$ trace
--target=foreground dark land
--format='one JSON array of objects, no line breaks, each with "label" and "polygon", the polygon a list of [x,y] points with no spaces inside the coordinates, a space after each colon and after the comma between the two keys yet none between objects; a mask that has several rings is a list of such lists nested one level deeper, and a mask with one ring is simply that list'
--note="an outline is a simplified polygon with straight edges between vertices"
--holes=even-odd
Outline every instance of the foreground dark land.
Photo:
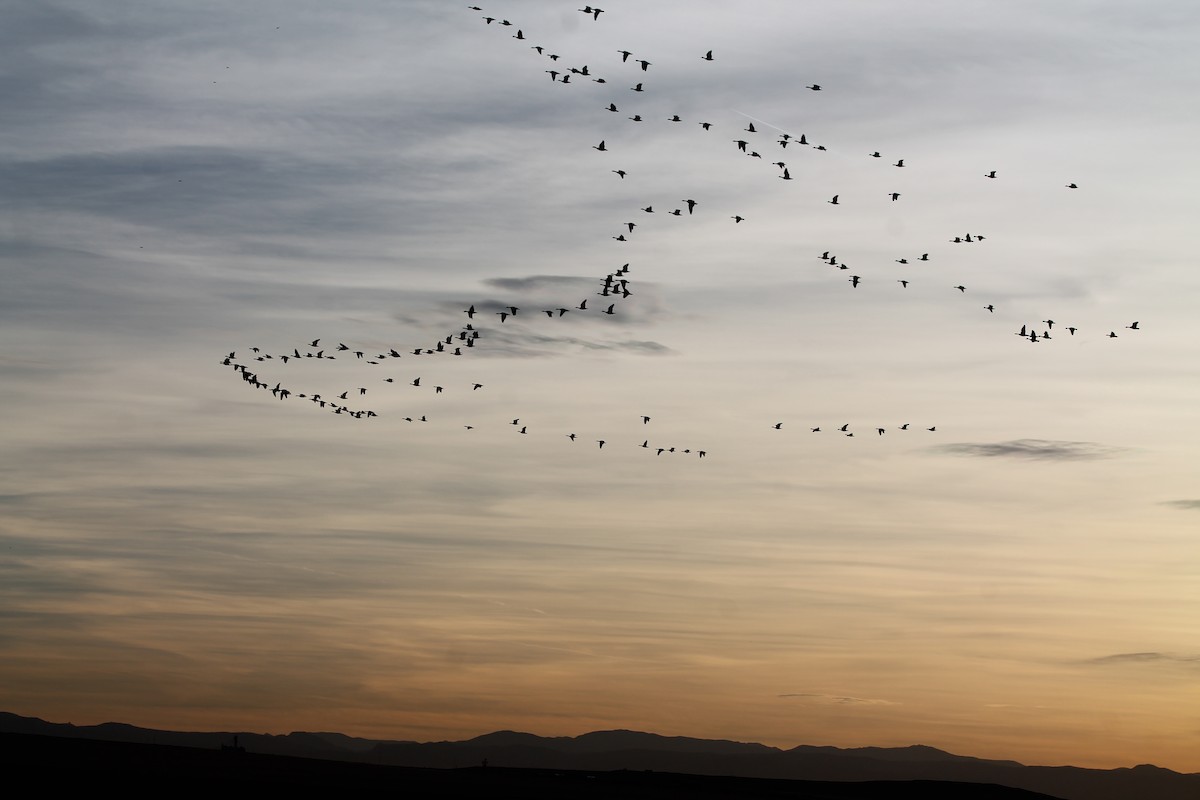
[{"label": "foreground dark land", "polygon": [[1051,796],[996,785],[932,781],[878,781],[843,783],[694,775],[626,770],[599,772],[481,767],[434,769],[396,767],[195,748],[7,733],[0,734],[1,761],[10,784],[33,786],[46,790],[88,789],[153,794],[208,791],[237,796],[247,793],[290,791],[348,793],[386,792],[392,796],[443,796],[547,798],[790,798],[794,800],[870,800],[901,797],[923,800],[1037,800]]},{"label": "foreground dark land", "polygon": [[[958,755],[927,746],[841,748],[803,744],[786,750],[757,743],[675,737],[628,730],[595,731],[572,737],[546,737],[511,731],[497,731],[461,741],[422,742],[357,738],[334,732],[293,732],[281,735],[230,731],[191,732],[148,729],[120,723],[78,726],[0,712],[0,733],[68,740],[171,748],[137,755],[97,754],[87,749],[55,755],[54,744],[7,744],[3,761],[26,775],[34,764],[54,778],[63,779],[61,765],[79,761],[99,780],[120,781],[141,787],[168,786],[182,774],[208,788],[234,786],[349,785],[420,791],[480,791],[492,796],[606,796],[615,792],[633,797],[700,796],[852,798],[885,796],[898,787],[921,787],[920,797],[1053,797],[1068,800],[1200,800],[1200,773],[1184,774],[1146,764],[1130,768],[1091,769],[1068,766],[1030,766],[1015,762]],[[187,758],[223,760],[174,764],[185,748],[202,754]],[[988,786],[1025,790],[1026,794],[985,794]],[[244,746],[243,757],[221,750],[236,739]],[[287,766],[274,772],[266,758],[285,758]]]}]

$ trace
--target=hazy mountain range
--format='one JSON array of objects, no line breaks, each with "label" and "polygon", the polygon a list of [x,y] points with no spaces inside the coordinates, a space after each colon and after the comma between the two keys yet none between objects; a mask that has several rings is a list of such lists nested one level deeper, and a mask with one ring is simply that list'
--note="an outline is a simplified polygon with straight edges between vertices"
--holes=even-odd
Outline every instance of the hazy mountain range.
[{"label": "hazy mountain range", "polygon": [[819,781],[873,781],[928,780],[995,784],[1034,791],[1070,800],[1194,800],[1200,796],[1200,773],[1183,774],[1151,765],[1105,770],[1070,767],[1027,766],[1013,761],[978,759],[919,745],[897,748],[842,748],[804,745],[785,750],[755,743],[675,737],[625,730],[591,732],[577,737],[542,737],[527,733],[500,731],[461,741],[425,742],[371,740],[327,732],[294,732],[283,736],[245,732],[186,732],[146,729],[119,723],[77,726],[0,712],[0,732],[215,749],[237,740],[247,752],[408,767],[447,768],[478,766],[485,758],[492,767],[603,771],[630,770]]}]

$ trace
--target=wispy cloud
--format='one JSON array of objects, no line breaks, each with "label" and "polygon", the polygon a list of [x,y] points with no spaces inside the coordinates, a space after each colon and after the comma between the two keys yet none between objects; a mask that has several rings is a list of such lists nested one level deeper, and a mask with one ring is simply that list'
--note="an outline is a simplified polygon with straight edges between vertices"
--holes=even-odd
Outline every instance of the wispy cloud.
[{"label": "wispy cloud", "polygon": [[1081,663],[1092,665],[1102,665],[1140,663],[1156,663],[1160,662],[1177,663],[1193,663],[1200,662],[1200,655],[1185,656],[1150,651],[1146,652],[1120,653],[1085,660]]},{"label": "wispy cloud", "polygon": [[573,336],[550,336],[530,333],[514,328],[501,333],[491,333],[485,347],[478,348],[481,357],[496,356],[529,358],[561,356],[565,353],[578,350],[620,352],[637,355],[666,355],[674,352],[667,346],[653,340],[607,340],[591,339]]},{"label": "wispy cloud", "polygon": [[484,280],[484,285],[507,291],[531,292],[536,290],[570,288],[575,289],[589,287],[595,282],[589,279],[575,276],[555,275],[536,275],[520,278],[495,278]]},{"label": "wispy cloud", "polygon": [[900,705],[896,702],[880,699],[851,697],[853,696],[840,696],[818,693],[785,693],[777,696],[781,698],[806,698],[818,702],[842,705]]},{"label": "wispy cloud", "polygon": [[935,447],[934,451],[958,455],[985,457],[1005,457],[1035,460],[1066,461],[1091,460],[1109,457],[1121,452],[1122,448],[1092,442],[1062,441],[1035,439],[1021,439],[1004,442],[986,443],[952,443]]},{"label": "wispy cloud", "polygon": [[1182,499],[1180,500],[1166,501],[1162,504],[1165,505],[1184,510],[1200,510],[1200,499]]}]

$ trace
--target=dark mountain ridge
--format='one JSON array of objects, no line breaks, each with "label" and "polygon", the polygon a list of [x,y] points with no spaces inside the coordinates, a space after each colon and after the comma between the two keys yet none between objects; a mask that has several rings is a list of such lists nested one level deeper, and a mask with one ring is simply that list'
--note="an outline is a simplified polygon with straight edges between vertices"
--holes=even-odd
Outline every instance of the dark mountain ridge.
[{"label": "dark mountain ridge", "polygon": [[1200,796],[1200,774],[1183,774],[1151,765],[1105,770],[1071,767],[1026,766],[1014,761],[982,759],[957,755],[923,745],[894,748],[869,747],[849,749],[805,745],[786,750],[755,743],[675,737],[627,730],[597,731],[575,737],[546,737],[511,731],[498,731],[463,741],[428,742],[372,740],[331,733],[294,732],[283,736],[245,732],[182,732],[145,729],[118,723],[84,726],[56,723],[0,712],[0,732],[189,747],[217,750],[232,743],[235,735],[246,752],[416,768],[453,769],[481,765],[485,759],[494,767],[609,772],[620,770],[832,782],[890,781],[947,781],[1008,786],[1072,800],[1197,800]]}]

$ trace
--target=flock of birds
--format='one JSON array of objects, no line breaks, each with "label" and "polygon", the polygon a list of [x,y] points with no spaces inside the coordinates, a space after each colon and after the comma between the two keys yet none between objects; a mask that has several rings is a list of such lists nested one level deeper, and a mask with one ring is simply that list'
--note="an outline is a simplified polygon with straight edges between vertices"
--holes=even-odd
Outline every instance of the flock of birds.
[{"label": "flock of birds", "polygon": [[[346,358],[376,368],[404,355],[461,357],[486,344],[488,328],[476,317],[496,318],[501,326],[511,319],[545,318],[558,321],[570,314],[618,315],[620,305],[633,295],[629,261],[597,280],[598,291],[576,303],[553,304],[548,308],[529,308],[483,300],[462,310],[467,321],[432,344],[404,350],[390,347],[376,354],[341,343],[322,349],[319,337],[286,353],[268,354],[255,346],[247,359],[239,360],[235,350],[220,361],[235,370],[248,386],[269,392],[281,401],[292,397],[308,400],[318,408],[352,419],[369,419],[383,413],[354,405],[379,390],[368,386],[355,386],[327,393],[300,392],[260,378],[257,368],[246,362],[286,365],[293,361],[320,363]],[[779,180],[792,181],[792,167],[783,158],[810,151],[829,152],[825,144],[811,143],[807,134],[776,130],[776,139],[768,136],[751,120],[732,137],[733,153],[775,166]],[[626,244],[646,221],[664,216],[680,218],[693,217],[707,204],[694,198],[683,198],[672,208],[639,203],[640,221],[626,221],[611,239]],[[555,84],[593,84],[610,86],[608,79],[595,73],[588,64],[570,66],[558,63],[562,57],[539,43],[528,47],[552,63],[545,71]],[[646,79],[654,62],[619,48],[612,64],[632,66],[638,79],[628,89],[639,94],[647,92]],[[649,438],[635,437],[631,441],[639,448],[659,454],[684,454],[704,458],[709,451],[692,446],[652,444]],[[1016,335],[1035,343],[1051,341],[1056,323],[1052,318],[1022,325]],[[441,395],[450,387],[424,383],[419,375],[400,379],[391,376],[379,380],[385,385],[403,385]],[[850,272],[851,268],[829,249],[817,257],[834,269]],[[953,244],[979,244],[988,237],[971,232],[951,236],[947,241]],[[892,259],[901,266],[932,260],[930,252]],[[505,423],[519,435],[530,435],[530,426],[517,418]],[[605,10],[586,5],[577,10],[597,22]],[[452,388],[475,393],[485,388],[481,382],[468,381]],[[484,14],[484,24],[513,28],[513,22]],[[758,150],[777,145],[780,159],[769,162]],[[606,137],[590,147],[601,154],[614,153]],[[615,96],[600,108],[612,114],[623,113]],[[431,422],[428,413],[404,415],[403,420],[414,423]],[[855,434],[849,423],[826,429],[852,438]],[[703,132],[710,133],[721,126],[708,120],[694,120]],[[845,277],[853,290],[869,279],[855,273]],[[623,181],[630,173],[625,169],[605,163],[604,167]],[[933,433],[938,426],[910,428],[911,422],[893,426],[899,432],[920,429]],[[674,124],[685,123],[679,114],[661,114],[662,121]],[[646,122],[643,109],[626,117],[633,124]],[[573,443],[581,438],[574,432],[561,431],[554,433]],[[890,428],[876,425],[866,430],[882,437]],[[712,49],[697,56],[704,62],[716,61]],[[603,438],[592,440],[600,451],[614,440]],[[1079,331],[1077,325],[1058,326],[1072,337]],[[529,41],[519,27],[510,38],[522,42]],[[967,286],[960,284],[945,288],[966,296]],[[835,206],[845,205],[838,193],[825,202]],[[905,290],[913,281],[907,277],[893,279]],[[747,218],[738,213],[729,215],[735,225],[745,222]],[[890,164],[897,169],[908,168],[903,157]],[[900,201],[901,192],[886,192],[890,202]],[[819,83],[804,86],[813,93],[825,90]],[[982,173],[985,179],[998,180],[997,170]],[[1123,327],[1132,331],[1141,331],[1138,321]],[[872,151],[864,157],[883,159],[882,152]],[[997,307],[990,302],[981,308],[993,314]],[[650,424],[650,416],[639,415],[642,427]],[[810,433],[822,433],[821,425],[809,426]],[[764,426],[782,431],[782,421]],[[463,430],[475,430],[476,424],[461,424]],[[480,6],[467,6],[471,11],[484,12]],[[1105,338],[1119,338],[1114,329]],[[1079,189],[1072,181],[1064,188]]]}]

